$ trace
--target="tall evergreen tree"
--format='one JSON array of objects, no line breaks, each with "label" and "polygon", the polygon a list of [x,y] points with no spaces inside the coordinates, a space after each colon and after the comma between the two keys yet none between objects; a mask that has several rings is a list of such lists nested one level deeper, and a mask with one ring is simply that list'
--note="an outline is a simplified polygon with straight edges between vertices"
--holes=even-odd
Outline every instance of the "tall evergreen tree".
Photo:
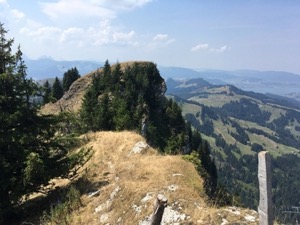
[{"label": "tall evergreen tree", "polygon": [[6,39],[7,29],[6,31],[3,25],[5,24],[1,23],[0,24],[0,74],[11,72],[13,64],[15,63],[13,58],[15,57],[11,54],[11,47],[14,41],[13,39]]},{"label": "tall evergreen tree", "polygon": [[80,78],[79,72],[78,71],[76,67],[72,68],[65,72],[63,76],[63,88],[64,92],[67,92],[74,81],[75,81],[79,78]]},{"label": "tall evergreen tree", "polygon": [[108,60],[106,60],[103,68],[102,73],[100,77],[101,80],[99,89],[101,90],[99,91],[104,91],[104,90],[109,88],[110,84],[111,76],[111,67]]},{"label": "tall evergreen tree", "polygon": [[83,132],[86,132],[90,130],[95,131],[99,130],[98,121],[98,113],[97,111],[99,107],[99,103],[98,98],[100,91],[99,92],[100,80],[100,74],[96,73],[93,77],[92,83],[90,87],[86,92],[84,96],[80,112],[80,117],[82,122],[82,126]]},{"label": "tall evergreen tree", "polygon": [[52,92],[52,96],[56,102],[58,100],[63,96],[64,93],[62,85],[59,79],[57,78],[59,77],[56,77],[54,83],[53,82]]},{"label": "tall evergreen tree", "polygon": [[45,104],[49,103],[51,99],[51,95],[52,89],[48,81],[48,79],[43,85],[43,104]]},{"label": "tall evergreen tree", "polygon": [[12,41],[5,38],[6,31],[3,27],[0,23],[0,65],[0,128],[0,224],[3,224],[4,219],[8,217],[12,211],[14,205],[18,203],[23,196],[37,190],[41,184],[46,184],[52,177],[65,174],[67,173],[69,164],[66,157],[67,151],[65,147],[59,140],[62,136],[56,137],[58,122],[57,118],[52,116],[42,116],[37,113],[38,107],[32,103],[32,98],[38,90],[37,85],[30,79],[26,78],[26,67],[22,57],[22,53],[19,47],[16,55],[11,52]]}]

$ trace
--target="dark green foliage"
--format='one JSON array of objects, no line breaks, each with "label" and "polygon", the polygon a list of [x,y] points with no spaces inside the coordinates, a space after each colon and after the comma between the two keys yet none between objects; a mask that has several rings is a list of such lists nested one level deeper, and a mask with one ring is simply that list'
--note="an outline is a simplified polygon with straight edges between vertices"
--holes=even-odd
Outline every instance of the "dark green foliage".
[{"label": "dark green foliage", "polygon": [[[213,140],[211,145],[216,145],[215,151],[212,151],[218,170],[218,181],[234,196],[239,195],[242,205],[250,208],[257,209],[258,201],[257,166],[257,153],[262,150],[269,150],[270,143],[275,142],[272,148],[272,152],[283,145],[294,147],[295,154],[285,154],[281,151],[278,153],[282,155],[274,159],[273,172],[273,197],[275,205],[280,212],[280,207],[299,205],[299,194],[300,186],[296,171],[300,161],[298,156],[300,143],[300,129],[298,125],[300,122],[299,106],[292,105],[288,101],[273,96],[243,91],[233,86],[225,85],[230,91],[216,93],[217,87],[209,87],[202,89],[196,86],[195,91],[191,92],[188,88],[172,88],[172,93],[182,97],[189,96],[187,99],[181,99],[177,102],[182,102],[197,105],[202,109],[198,112],[193,114],[188,112],[185,117],[192,125],[196,129],[209,136]],[[220,107],[214,107],[201,104],[201,99],[198,102],[187,100],[192,97],[197,97],[207,100],[215,95],[221,96],[220,98],[233,96],[232,101],[227,103],[220,102]],[[182,83],[173,81],[172,85],[175,87]],[[278,216],[280,218],[286,218],[290,216],[287,214]],[[222,124],[228,129],[219,129]],[[244,155],[246,151],[250,155]],[[236,100],[238,96],[241,100]],[[241,145],[243,149],[238,149]],[[253,152],[248,152],[250,148]],[[290,220],[290,223],[295,221]]]},{"label": "dark green foliage", "polygon": [[59,77],[56,77],[54,83],[53,82],[52,93],[52,97],[54,101],[57,101],[58,100],[63,96],[64,92],[61,82],[58,78]]},{"label": "dark green foliage", "polygon": [[48,79],[43,85],[43,105],[49,103],[51,100],[51,95],[52,89],[48,81]]},{"label": "dark green foliage", "polygon": [[99,85],[100,79],[99,74],[95,74],[93,77],[92,84],[90,88],[85,93],[80,113],[80,119],[82,122],[82,126],[83,132],[88,132],[86,131],[90,130],[94,131],[99,130],[97,122],[95,122],[99,119],[97,118],[98,112],[97,112],[99,101],[98,102],[98,97],[100,93],[97,89],[100,84]]},{"label": "dark green foliage", "polygon": [[185,123],[182,117],[180,108],[173,100],[169,100],[164,97],[165,87],[164,81],[161,77],[154,63],[134,63],[133,65],[122,70],[119,62],[112,68],[107,60],[102,71],[94,75],[93,81],[91,86],[84,96],[83,103],[80,114],[83,122],[84,131],[91,130],[132,130],[141,131],[142,120],[147,122],[147,133],[146,137],[151,144],[169,153],[182,153],[184,148],[189,143]]},{"label": "dark green foliage", "polygon": [[242,144],[247,145],[249,141],[250,140],[248,135],[246,133],[244,129],[236,122],[232,120],[231,122],[230,120],[230,122],[232,126],[232,127],[236,128],[236,132],[229,132],[229,133],[231,136]]},{"label": "dark green foliage", "polygon": [[257,143],[253,143],[251,147],[251,151],[258,152],[263,151],[263,146]]},{"label": "dark green foliage", "polygon": [[67,92],[74,81],[75,81],[79,78],[80,78],[79,72],[78,71],[76,67],[75,67],[73,68],[72,68],[65,72],[63,76],[63,84],[62,84],[64,92]]},{"label": "dark green foliage", "polygon": [[271,115],[271,113],[266,111],[262,111],[256,103],[251,101],[251,100],[244,98],[242,98],[238,101],[232,101],[229,103],[223,105],[218,112],[218,113],[222,115],[231,116],[235,118],[241,119],[257,123],[258,124],[264,126],[269,119]]},{"label": "dark green foliage", "polygon": [[135,63],[122,70],[119,63],[112,67],[111,67],[107,60],[101,72],[94,74],[92,84],[85,94],[80,114],[84,132],[90,130],[94,131],[101,130],[131,130],[140,131],[142,123],[146,123],[146,139],[152,146],[157,147],[164,153],[173,154],[189,154],[194,151],[201,162],[198,168],[200,174],[204,177],[206,193],[211,197],[215,196],[217,188],[218,178],[215,163],[210,154],[210,148],[207,142],[202,140],[200,133],[192,130],[190,123],[186,124],[183,118],[181,109],[175,101],[164,96],[165,89],[165,84],[158,71],[155,64],[151,63]]},{"label": "dark green foliage", "polygon": [[300,157],[294,154],[287,154],[276,158],[272,158],[272,165],[273,171],[272,181],[274,201],[277,207],[276,210],[278,216],[277,217],[278,221],[285,224],[295,224],[296,218],[295,219],[296,214],[284,213],[281,211],[289,211],[281,209],[287,208],[291,208],[294,206],[299,206],[299,202],[300,190],[298,187],[300,186]]},{"label": "dark green foliage", "polygon": [[204,188],[206,193],[209,197],[210,203],[219,205],[220,206],[232,204],[234,200],[234,197],[226,191],[224,187],[219,185],[218,181],[218,177],[217,168],[214,159],[211,155],[210,148],[208,142],[204,140],[202,140],[201,135],[197,130],[192,133],[192,138],[191,147],[192,151],[189,155],[185,155],[183,158],[195,164],[197,170],[204,180]]},{"label": "dark green foliage", "polygon": [[1,37],[0,50],[0,61],[1,65],[0,74],[0,165],[0,223],[9,218],[13,211],[13,206],[19,203],[22,196],[29,194],[34,191],[37,191],[40,185],[47,184],[50,179],[56,176],[67,176],[69,171],[74,164],[78,163],[88,156],[91,150],[81,150],[88,153],[80,157],[72,160],[67,156],[70,143],[74,146],[74,141],[70,141],[70,137],[61,132],[63,124],[60,117],[38,115],[38,107],[32,102],[32,98],[39,90],[36,84],[30,79],[26,78],[26,67],[22,58],[22,53],[19,47],[15,55],[10,52],[12,41],[5,39],[5,31],[2,24],[0,24],[0,33]]}]

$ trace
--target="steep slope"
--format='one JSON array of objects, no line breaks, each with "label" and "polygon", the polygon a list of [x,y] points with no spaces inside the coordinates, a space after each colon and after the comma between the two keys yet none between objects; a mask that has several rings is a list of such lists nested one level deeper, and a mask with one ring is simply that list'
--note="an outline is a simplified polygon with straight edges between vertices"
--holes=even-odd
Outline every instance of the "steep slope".
[{"label": "steep slope", "polygon": [[41,113],[46,114],[56,114],[62,111],[77,111],[81,108],[82,101],[84,94],[87,89],[91,84],[93,75],[96,71],[94,71],[83,76],[76,80],[71,86],[67,93],[65,93],[63,97],[61,99],[54,103],[49,103],[42,107],[41,112]]},{"label": "steep slope", "polygon": [[[94,74],[103,72],[103,68],[100,68],[87,74],[78,79],[70,86],[69,90],[65,93],[63,97],[56,102],[54,103],[49,103],[42,107],[41,112],[41,113],[46,114],[56,114],[62,111],[66,111],[77,112],[80,108],[82,104],[83,97],[86,91],[91,84],[93,79]],[[131,62],[126,62],[120,63],[121,68],[124,72],[125,68],[132,66],[135,62],[141,65],[145,64],[149,64],[151,62],[139,61],[129,61]],[[112,65],[111,67],[112,71],[114,69],[116,65]]]},{"label": "steep slope", "polygon": [[[203,188],[203,181],[199,176],[193,164],[181,158],[183,156],[163,156],[158,154],[156,150],[146,145],[144,138],[137,134],[132,132],[125,131],[123,132],[100,132],[87,134],[86,137],[89,141],[85,147],[93,147],[94,155],[86,165],[80,171],[80,179],[85,180],[84,190],[81,197],[82,205],[70,215],[65,215],[69,220],[69,224],[79,225],[80,224],[113,224],[140,225],[147,224],[149,217],[153,211],[153,205],[156,195],[160,193],[165,195],[168,199],[168,207],[166,208],[162,224],[231,224],[235,223],[258,224],[257,215],[255,211],[235,207],[221,208],[211,207],[205,203],[206,198]],[[134,146],[136,150],[137,145],[144,146],[141,153],[135,153]],[[55,182],[59,183],[61,181],[57,180]]]}]

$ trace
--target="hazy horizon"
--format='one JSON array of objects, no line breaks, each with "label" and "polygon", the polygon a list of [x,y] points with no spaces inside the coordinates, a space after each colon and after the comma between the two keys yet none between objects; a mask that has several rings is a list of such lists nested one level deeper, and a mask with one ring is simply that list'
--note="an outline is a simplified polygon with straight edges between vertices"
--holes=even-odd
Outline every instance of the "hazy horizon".
[{"label": "hazy horizon", "polygon": [[20,43],[23,53],[31,59],[37,59],[44,56],[50,57],[56,60],[84,60],[102,62],[107,59],[111,62],[141,60],[151,61],[163,66],[175,66],[196,69],[229,70],[238,70],[243,69],[265,71],[283,71],[300,74],[300,66],[299,62],[300,54],[300,2],[291,0],[282,1],[278,0],[271,1],[263,0],[241,1],[236,0],[220,1],[216,0],[206,1],[193,0],[189,1],[169,0],[58,0],[23,1],[13,0],[0,0],[0,20],[8,31],[8,36],[15,38],[15,48]]}]

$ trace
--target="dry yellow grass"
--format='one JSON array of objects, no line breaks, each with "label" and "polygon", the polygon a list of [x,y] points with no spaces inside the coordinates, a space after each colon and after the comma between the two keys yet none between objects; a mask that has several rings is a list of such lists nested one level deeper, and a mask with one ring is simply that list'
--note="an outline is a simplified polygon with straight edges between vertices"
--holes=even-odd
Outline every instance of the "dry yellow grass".
[{"label": "dry yellow grass", "polygon": [[[246,214],[249,215],[255,213],[249,210],[230,209],[226,208],[220,209],[208,206],[205,202],[205,195],[203,191],[203,181],[199,176],[193,165],[189,162],[183,160],[181,156],[163,156],[158,154],[156,150],[149,148],[145,153],[137,154],[129,154],[134,145],[140,141],[144,141],[143,137],[133,132],[126,131],[124,132],[100,132],[87,134],[86,136],[90,141],[85,145],[88,147],[93,147],[94,153],[93,157],[84,167],[81,172],[81,176],[88,180],[89,186],[86,187],[86,192],[81,197],[83,205],[79,210],[74,212],[71,216],[73,225],[86,224],[92,225],[101,224],[105,224],[136,225],[152,213],[154,200],[158,193],[164,194],[168,199],[168,204],[173,209],[186,216],[185,221],[177,224],[221,224],[225,220],[229,222],[238,222],[242,221]],[[89,193],[95,191],[99,191],[98,195],[89,198]],[[235,212],[229,211],[242,211],[238,216]],[[246,224],[257,224],[257,220],[255,222]],[[145,199],[148,195],[153,198]]]},{"label": "dry yellow grass", "polygon": [[[92,183],[96,183],[100,181],[105,181],[109,183],[102,187],[98,197],[88,198],[87,195],[83,196],[84,201],[86,205],[76,217],[74,221],[86,221],[81,224],[98,224],[102,214],[108,214],[110,224],[117,224],[118,219],[124,224],[136,224],[146,216],[151,214],[152,210],[153,199],[145,204],[141,213],[137,214],[132,205],[141,205],[141,201],[149,192],[155,196],[159,193],[161,193],[167,196],[170,204],[175,201],[181,201],[182,205],[187,207],[191,205],[190,209],[195,208],[194,202],[204,207],[204,199],[199,195],[202,191],[202,181],[195,172],[194,168],[192,164],[182,160],[180,156],[164,156],[158,155],[156,151],[150,148],[145,154],[138,154],[129,156],[129,152],[138,141],[144,141],[141,136],[132,132],[122,132],[118,133],[112,132],[100,132],[88,135],[91,140],[86,146],[92,146],[95,152],[93,157],[87,166],[88,170],[86,175]],[[117,187],[120,189],[112,201],[110,206],[99,213],[95,213],[95,208],[100,205],[106,202]],[[168,187],[173,184],[178,186],[178,190],[171,192]]]}]

